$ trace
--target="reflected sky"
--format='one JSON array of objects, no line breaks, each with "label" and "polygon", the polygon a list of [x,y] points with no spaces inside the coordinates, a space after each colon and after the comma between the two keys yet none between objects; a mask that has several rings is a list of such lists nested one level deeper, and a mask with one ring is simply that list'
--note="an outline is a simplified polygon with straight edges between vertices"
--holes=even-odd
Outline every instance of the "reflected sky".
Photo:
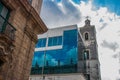
[{"label": "reflected sky", "polygon": [[[46,65],[53,66],[57,66],[58,64],[62,65],[66,65],[75,64],[77,63],[77,29],[73,29],[75,30],[68,30],[64,31],[63,36],[63,42],[62,47],[63,45],[62,49],[51,50],[41,51],[34,52],[34,58],[33,56],[32,66],[35,66],[36,62],[39,66],[43,66],[44,64],[44,60],[45,62],[45,67]],[[38,45],[37,43],[36,45]]]}]

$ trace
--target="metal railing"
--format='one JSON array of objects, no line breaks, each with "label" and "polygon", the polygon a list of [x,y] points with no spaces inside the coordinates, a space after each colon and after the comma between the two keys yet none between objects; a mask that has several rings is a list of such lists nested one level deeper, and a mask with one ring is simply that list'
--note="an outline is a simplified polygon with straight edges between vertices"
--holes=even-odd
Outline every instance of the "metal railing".
[{"label": "metal railing", "polygon": [[[77,71],[77,63],[75,59],[60,59],[62,60],[57,60],[59,61],[53,64],[51,61],[52,60],[48,60],[45,62],[43,74],[54,74],[67,73],[76,73]],[[39,63],[36,63],[33,67],[32,65],[31,71],[31,75],[36,74],[42,74],[42,66],[39,65]],[[64,64],[61,62],[64,61]]]},{"label": "metal railing", "polygon": [[12,26],[14,25],[11,25],[1,14],[0,17],[0,34],[3,34],[10,38],[12,40],[14,40],[15,37],[15,33],[16,29]]},{"label": "metal railing", "polygon": [[[63,74],[68,73],[76,73],[77,71],[77,64],[73,64],[71,65],[56,66],[48,66],[44,67],[44,71],[43,74],[58,74],[65,73]],[[31,71],[31,75],[40,74],[42,74],[42,67],[32,67]]]}]

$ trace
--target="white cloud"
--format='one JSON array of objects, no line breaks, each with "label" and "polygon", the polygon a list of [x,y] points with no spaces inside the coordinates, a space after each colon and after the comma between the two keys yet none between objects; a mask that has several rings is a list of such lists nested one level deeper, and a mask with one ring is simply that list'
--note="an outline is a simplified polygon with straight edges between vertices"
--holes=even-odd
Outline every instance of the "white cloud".
[{"label": "white cloud", "polygon": [[81,19],[80,16],[80,12],[76,6],[72,4],[72,2],[68,0],[62,0],[61,2],[57,3],[56,3],[53,1],[47,0],[49,1],[44,1],[43,4],[46,4],[42,6],[41,17],[45,23],[48,27],[49,28],[57,27],[62,26],[73,24],[75,24],[81,21],[79,20]]},{"label": "white cloud", "polygon": [[116,42],[110,43],[105,40],[104,39],[102,44],[101,42],[101,46],[105,48],[109,48],[109,49],[114,51],[115,52],[117,48],[118,50],[119,46]]},{"label": "white cloud", "polygon": [[[96,26],[97,33],[97,37],[98,45],[100,60],[101,66],[101,73],[102,77],[103,80],[115,80],[118,75],[119,75],[118,72],[119,67],[118,64],[118,59],[114,59],[113,60],[112,55],[118,50],[120,49],[119,45],[120,47],[120,36],[118,36],[118,31],[120,31],[120,29],[118,25],[120,24],[120,21],[119,16],[115,15],[115,13],[112,13],[108,12],[107,8],[103,7],[102,7],[98,10],[94,11],[93,9],[92,11],[92,8],[93,7],[90,1],[88,4],[86,4],[83,2],[82,4],[81,2],[80,8],[82,17],[86,16],[90,16],[91,20],[91,23]],[[103,40],[109,41],[105,43],[109,43],[110,44],[105,44],[103,45],[109,47],[109,49],[105,48],[104,47],[99,44],[101,44]],[[79,23],[79,26],[84,24],[84,20],[81,20],[83,21]],[[103,21],[101,23],[100,21],[101,17]],[[112,51],[111,49],[117,50],[116,51]],[[101,52],[102,54],[101,56],[100,54]],[[107,78],[105,79],[103,79],[103,78]],[[113,45],[114,44],[116,45]]]}]

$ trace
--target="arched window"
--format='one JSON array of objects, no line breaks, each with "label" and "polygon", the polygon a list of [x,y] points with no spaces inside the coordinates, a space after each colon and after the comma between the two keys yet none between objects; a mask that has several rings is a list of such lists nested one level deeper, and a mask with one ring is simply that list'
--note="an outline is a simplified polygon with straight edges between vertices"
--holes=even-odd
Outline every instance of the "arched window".
[{"label": "arched window", "polygon": [[84,60],[88,60],[89,58],[89,50],[85,50],[84,53]]},{"label": "arched window", "polygon": [[89,38],[89,34],[87,33],[85,33],[85,40],[88,40]]}]

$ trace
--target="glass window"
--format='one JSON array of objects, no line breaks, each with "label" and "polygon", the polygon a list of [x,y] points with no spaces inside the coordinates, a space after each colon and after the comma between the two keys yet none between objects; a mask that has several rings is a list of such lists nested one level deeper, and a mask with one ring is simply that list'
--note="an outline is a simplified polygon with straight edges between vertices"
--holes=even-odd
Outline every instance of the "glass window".
[{"label": "glass window", "polygon": [[46,45],[46,40],[48,39],[44,38],[41,38],[43,39],[39,39],[37,45],[36,43],[36,48],[43,47],[47,46]]},{"label": "glass window", "polygon": [[90,74],[87,74],[87,76],[86,74],[87,80],[90,80]]},{"label": "glass window", "polygon": [[48,46],[52,46],[53,42],[52,37],[50,37],[48,41]]},{"label": "glass window", "polygon": [[9,18],[7,17],[9,13],[9,11],[0,1],[0,31],[2,31],[3,27],[4,25],[5,27],[5,19]]},{"label": "glass window", "polygon": [[56,45],[57,45],[57,41],[58,37],[53,37],[53,46]]},{"label": "glass window", "polygon": [[[63,36],[49,37],[48,40],[48,45],[52,46],[57,45],[62,45],[62,48],[60,49],[48,50],[38,51],[34,53],[33,61],[32,62],[32,66],[31,73],[34,74],[38,74],[37,71],[41,71],[39,73],[40,75],[42,71],[42,67],[45,66],[44,69],[44,73],[47,74],[66,73],[70,73],[77,72],[77,64],[78,60],[77,62],[78,58],[77,60],[78,57],[77,52],[78,54],[77,43],[77,33],[78,35],[77,29],[72,29],[74,30],[65,30],[63,34]],[[39,69],[36,70],[35,67],[36,62],[38,62],[39,66]],[[45,54],[45,58],[44,56]]]},{"label": "glass window", "polygon": [[62,36],[59,36],[58,38],[57,45],[61,45],[62,43]]},{"label": "glass window", "polygon": [[8,9],[7,8],[3,6],[1,13],[0,12],[1,16],[4,16],[2,17],[6,18],[8,11]]},{"label": "glass window", "polygon": [[62,36],[59,36],[55,37],[50,37],[48,41],[48,46],[52,46],[61,45],[62,43]]},{"label": "glass window", "polygon": [[85,50],[87,51],[84,51],[84,60],[90,59],[89,58],[89,50]]}]

